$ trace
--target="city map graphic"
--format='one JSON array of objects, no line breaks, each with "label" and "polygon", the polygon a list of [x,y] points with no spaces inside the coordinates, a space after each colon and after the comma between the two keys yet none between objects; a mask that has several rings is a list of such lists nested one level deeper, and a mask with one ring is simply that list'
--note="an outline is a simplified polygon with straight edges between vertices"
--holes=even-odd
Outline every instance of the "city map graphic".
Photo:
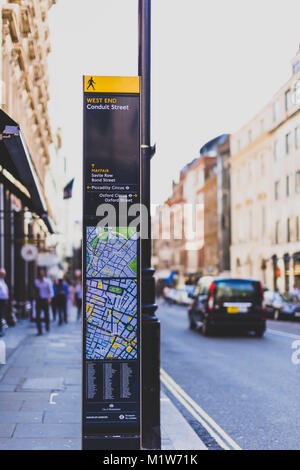
[{"label": "city map graphic", "polygon": [[97,227],[87,227],[87,247],[86,278],[105,277],[133,278],[137,277],[137,233],[135,227],[111,227],[107,228]]},{"label": "city map graphic", "polygon": [[121,279],[104,279],[102,280],[87,280],[86,309],[87,332],[86,341],[86,359],[137,359],[137,280]]}]

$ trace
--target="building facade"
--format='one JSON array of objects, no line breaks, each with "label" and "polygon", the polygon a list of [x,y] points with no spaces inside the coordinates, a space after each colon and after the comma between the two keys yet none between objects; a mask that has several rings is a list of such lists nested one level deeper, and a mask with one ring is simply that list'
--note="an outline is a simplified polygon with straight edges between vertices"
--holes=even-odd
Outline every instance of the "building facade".
[{"label": "building facade", "polygon": [[231,263],[233,275],[254,277],[259,279],[271,289],[277,289],[283,292],[288,291],[295,284],[300,286],[300,119],[300,50],[292,62],[292,76],[259,113],[239,131],[231,136],[231,184],[232,230]]},{"label": "building facade", "polygon": [[231,191],[230,168],[230,139],[227,134],[222,140],[222,142],[217,145],[217,167],[216,171],[217,177],[217,204],[218,222],[217,220],[218,228],[218,247],[219,269],[220,273],[230,272],[231,265],[230,264],[231,229]]},{"label": "building facade", "polygon": [[172,194],[163,207],[159,208],[154,219],[156,238],[154,242],[155,266],[158,271],[171,270],[183,276],[197,278],[203,275],[216,274],[229,268],[230,230],[230,206],[229,165],[230,148],[228,135],[223,135],[205,144],[200,151],[200,157],[194,160],[182,169],[178,183],[173,183],[173,190]]},{"label": "building facade", "polygon": [[56,0],[25,0],[5,1],[1,0],[0,5],[2,44],[0,59],[1,86],[0,103],[0,265],[7,270],[7,280],[10,290],[12,306],[21,312],[25,310],[27,301],[33,298],[33,280],[36,274],[37,260],[26,262],[21,253],[23,246],[29,244],[33,245],[41,252],[52,250],[49,235],[55,232],[55,209],[49,196],[47,179],[51,161],[51,149],[57,145],[57,141],[52,132],[48,112],[49,93],[48,88],[47,57],[50,51],[49,29],[47,22],[48,11]]},{"label": "building facade", "polygon": [[230,192],[231,188],[230,181],[230,139],[228,134],[223,134],[205,144],[200,151],[200,155],[212,157],[215,159],[212,173],[205,174],[205,190],[206,196],[204,206],[206,215],[205,224],[205,242],[204,249],[211,251],[212,256],[207,257],[212,261],[212,267],[205,261],[206,273],[210,271],[216,274],[224,273],[230,271],[230,256],[231,234],[231,205]]}]

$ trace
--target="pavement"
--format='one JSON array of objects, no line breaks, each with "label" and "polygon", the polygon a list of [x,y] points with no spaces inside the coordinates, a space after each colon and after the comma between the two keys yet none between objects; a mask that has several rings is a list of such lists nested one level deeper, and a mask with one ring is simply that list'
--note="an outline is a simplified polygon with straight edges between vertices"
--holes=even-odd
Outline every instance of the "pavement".
[{"label": "pavement", "polygon": [[[60,327],[52,323],[50,333],[37,337],[35,325],[26,320],[21,321],[13,328],[8,329],[4,338],[7,350],[7,360],[5,365],[0,366],[0,450],[79,450],[81,446],[81,325],[76,320],[75,312],[71,309],[69,324]],[[161,399],[161,414],[162,446],[163,450],[205,450],[206,447],[193,428],[186,420],[170,398],[162,390]]]}]

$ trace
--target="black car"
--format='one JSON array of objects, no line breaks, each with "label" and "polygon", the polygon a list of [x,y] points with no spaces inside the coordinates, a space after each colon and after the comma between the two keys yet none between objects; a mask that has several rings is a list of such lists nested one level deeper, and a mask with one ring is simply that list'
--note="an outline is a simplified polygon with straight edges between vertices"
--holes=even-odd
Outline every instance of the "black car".
[{"label": "black car", "polygon": [[264,295],[266,311],[266,317],[271,318],[278,320],[282,319],[292,320],[296,319],[300,317],[300,304],[299,300],[294,297],[286,295],[282,295],[276,291],[266,291]]},{"label": "black car", "polygon": [[237,328],[249,331],[254,331],[258,337],[262,337],[266,329],[266,322],[264,306],[264,290],[262,285],[259,281],[248,279],[240,279],[204,277],[199,280],[195,293],[194,299],[188,311],[189,325],[191,329],[195,329],[202,323],[202,333],[207,336],[216,328]]}]

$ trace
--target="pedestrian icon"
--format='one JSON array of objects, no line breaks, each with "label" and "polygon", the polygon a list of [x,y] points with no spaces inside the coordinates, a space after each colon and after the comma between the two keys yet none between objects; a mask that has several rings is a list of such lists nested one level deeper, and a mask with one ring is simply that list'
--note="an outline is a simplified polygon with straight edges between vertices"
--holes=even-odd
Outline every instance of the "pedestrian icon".
[{"label": "pedestrian icon", "polygon": [[92,87],[94,91],[95,89],[94,85],[96,84],[96,83],[93,78],[94,77],[91,77],[88,82],[88,86],[87,90],[89,90],[91,86]]}]

